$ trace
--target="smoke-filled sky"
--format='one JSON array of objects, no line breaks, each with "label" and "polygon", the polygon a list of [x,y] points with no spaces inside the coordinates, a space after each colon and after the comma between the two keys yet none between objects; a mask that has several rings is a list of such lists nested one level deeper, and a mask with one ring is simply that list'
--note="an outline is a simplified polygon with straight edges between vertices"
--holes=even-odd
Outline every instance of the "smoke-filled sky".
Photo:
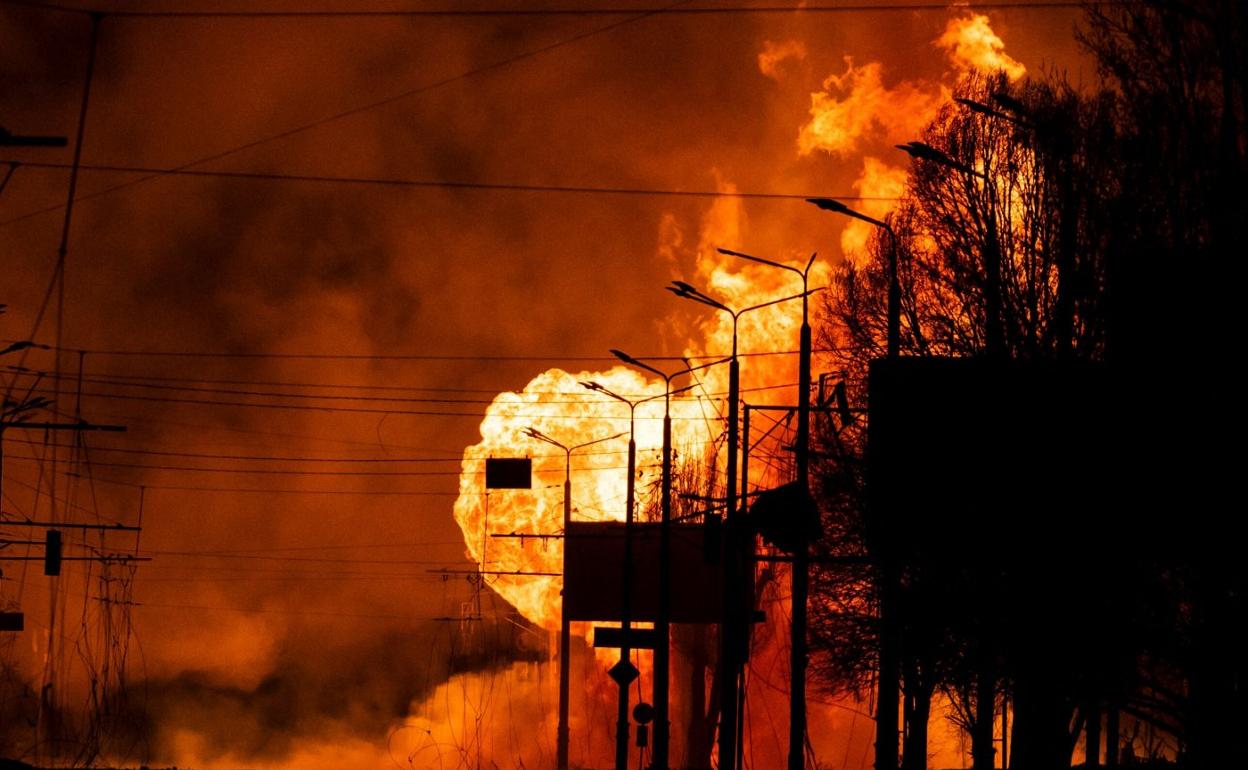
[{"label": "smoke-filled sky", "polygon": [[[85,456],[70,433],[5,432],[3,506],[6,518],[139,523],[142,490],[141,564],[130,597],[136,647],[126,666],[132,684],[147,678],[144,738],[109,749],[124,759],[192,765],[374,766],[388,755],[417,766],[439,753],[435,714],[419,705],[447,694],[452,623],[473,591],[461,574],[444,581],[428,569],[473,567],[454,516],[465,447],[479,443],[487,404],[555,366],[575,375],[610,375],[609,347],[644,357],[727,352],[710,315],[661,291],[670,279],[686,279],[747,305],[758,273],[712,255],[717,245],[793,262],[818,250],[823,270],[860,248],[867,235],[800,201],[806,195],[841,197],[879,215],[904,185],[905,158],[891,145],[915,138],[968,66],[1004,67],[1014,77],[1063,70],[1073,82],[1095,79],[1074,45],[1075,8],[955,9],[653,13],[656,3],[604,3],[610,13],[391,15],[196,15],[200,11],[359,10],[344,2],[101,4],[133,14],[102,16],[60,304],[57,289],[35,323],[54,273],[92,25],[85,13],[0,2],[0,126],[15,134],[68,135],[68,149],[0,148],[0,160],[19,164],[0,195],[0,338],[63,346],[59,394],[52,350],[7,353],[1,362],[6,393],[16,399],[32,387],[54,399],[60,417],[127,425],[126,434],[85,434]],[[0,647],[37,686],[46,669],[49,591],[60,595],[61,679],[72,680],[78,631],[99,619],[96,562],[70,561],[57,585],[32,562],[4,562],[3,602],[27,613],[27,630]],[[133,535],[72,533],[66,555],[134,550]],[[552,704],[512,666],[516,706],[545,720]],[[427,737],[396,749],[386,739],[410,715]],[[831,743],[856,765],[869,733]],[[532,9],[501,1],[408,8]],[[674,3],[674,11],[740,8],[741,3]],[[456,691],[458,709],[473,704],[475,680]],[[799,288],[777,276],[762,298]],[[502,732],[477,747],[506,756]],[[24,540],[31,532],[4,528],[5,539]],[[526,443],[518,454],[549,454]],[[42,553],[16,544],[7,554]]]}]

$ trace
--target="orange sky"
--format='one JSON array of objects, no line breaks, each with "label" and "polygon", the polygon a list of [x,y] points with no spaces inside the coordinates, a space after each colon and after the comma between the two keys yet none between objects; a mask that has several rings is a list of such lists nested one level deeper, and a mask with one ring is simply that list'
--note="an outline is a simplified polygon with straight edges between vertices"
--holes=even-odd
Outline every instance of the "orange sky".
[{"label": "orange sky", "polygon": [[[390,732],[408,716],[456,733],[428,704],[479,703],[427,650],[443,655],[452,630],[437,617],[458,615],[472,588],[459,576],[443,582],[426,569],[471,567],[453,512],[464,448],[479,443],[486,406],[499,392],[518,391],[548,368],[606,376],[608,347],[653,356],[716,353],[727,343],[718,320],[661,291],[678,277],[740,304],[788,290],[783,281],[708,257],[718,245],[790,261],[818,250],[825,270],[866,237],[798,200],[425,187],[83,171],[68,252],[62,340],[86,351],[83,416],[128,425],[125,435],[89,436],[94,484],[57,482],[75,516],[136,523],[139,485],[145,485],[142,548],[156,559],[139,570],[132,613],[143,666],[161,714],[147,761],[205,766],[376,766]],[[985,24],[964,10],[614,15],[104,18],[83,153],[84,164],[371,179],[564,187],[891,197],[899,187],[904,157],[890,145],[913,138],[967,60],[988,56],[1036,75],[1057,67],[1075,81],[1095,80],[1073,44],[1074,9],[988,10]],[[0,124],[16,133],[74,134],[89,22],[83,15],[0,4]],[[0,195],[1,338],[27,337],[55,263],[67,173],[26,164]],[[36,672],[45,651],[49,579],[15,561],[4,566],[3,598],[27,612],[27,631],[0,649]],[[35,490],[42,434],[5,434],[4,512],[34,518],[70,515]],[[498,675],[529,714],[550,708],[542,677],[516,664]],[[407,728],[399,743],[417,766],[463,734],[439,737]],[[75,562],[62,580],[72,635],[82,608],[84,562]],[[67,164],[71,150],[0,149],[4,160]],[[865,733],[819,745],[856,767]],[[97,351],[219,352],[237,357],[130,356]],[[785,370],[759,366],[745,387],[785,382]],[[487,750],[506,755],[516,726],[501,723]],[[204,400],[310,406],[300,409],[205,405]],[[184,10],[246,8],[205,0],[168,6]],[[54,357],[38,350],[23,365],[50,371]],[[274,353],[418,358],[279,358]],[[52,344],[57,329],[50,313],[36,339]],[[835,708],[811,723],[845,725]],[[307,395],[412,399],[401,401],[323,399]],[[133,547],[133,541],[109,534],[106,548]],[[117,377],[141,377],[147,388],[117,385]],[[774,324],[750,338],[763,345]],[[266,9],[311,7],[274,1]]]}]

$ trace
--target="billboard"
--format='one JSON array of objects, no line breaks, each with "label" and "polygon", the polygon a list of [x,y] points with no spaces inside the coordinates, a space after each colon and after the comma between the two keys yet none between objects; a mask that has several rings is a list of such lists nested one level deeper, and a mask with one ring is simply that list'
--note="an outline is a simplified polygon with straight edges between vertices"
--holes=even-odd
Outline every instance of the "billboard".
[{"label": "billboard", "polygon": [[[622,618],[624,559],[624,524],[619,522],[572,522],[565,533],[565,578],[564,603],[569,618],[578,621],[618,621]],[[720,621],[723,601],[722,572],[718,557],[719,541],[709,526],[698,524],[672,524],[671,529],[671,586],[670,621],[676,623],[716,623]],[[657,616],[659,600],[659,581],[660,527],[658,523],[645,522],[632,524],[631,547],[633,557],[631,615],[632,621],[655,621]]]}]

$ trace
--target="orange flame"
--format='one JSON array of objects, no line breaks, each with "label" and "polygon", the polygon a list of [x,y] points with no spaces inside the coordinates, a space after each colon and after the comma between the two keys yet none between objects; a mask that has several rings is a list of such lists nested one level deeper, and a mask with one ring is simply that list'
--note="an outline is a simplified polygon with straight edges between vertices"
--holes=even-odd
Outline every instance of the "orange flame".
[{"label": "orange flame", "polygon": [[[628,409],[621,403],[585,389],[578,382],[592,380],[630,399],[661,396],[636,408],[638,508],[659,475],[663,383],[620,365],[607,370],[572,373],[553,368],[535,377],[521,392],[499,394],[489,406],[480,429],[483,440],[465,449],[454,515],[465,536],[468,556],[489,572],[560,572],[563,544],[557,539],[491,538],[492,533],[555,534],[562,530],[565,456],[558,448],[528,438],[523,431],[530,426],[569,447],[629,430]],[[718,254],[715,246],[740,244],[745,220],[739,200],[725,197],[712,205],[703,219],[696,253],[696,281],[705,292],[736,309],[800,293],[801,281],[792,273]],[[626,437],[575,451],[571,458],[572,516],[577,520],[623,520],[626,495]],[[722,446],[724,398],[728,384],[727,366],[714,366],[696,373],[698,387],[672,402],[673,446],[686,449]],[[740,351],[790,351],[796,348],[801,315],[799,301],[790,301],[744,314],[738,326]],[[552,630],[558,626],[560,578],[501,574],[490,578],[492,588],[530,620]],[[497,490],[486,496],[483,481],[484,461],[488,456],[532,456],[535,484],[533,490]],[[708,310],[682,351],[705,364],[708,355],[726,355],[732,347],[732,322],[728,314]],[[742,360],[742,387],[765,388],[796,382],[796,356],[774,355]],[[670,257],[675,265],[684,242],[673,222],[664,226]],[[751,402],[794,400],[792,389],[762,390],[751,396]],[[827,266],[820,262],[812,272],[811,287],[827,284]],[[668,361],[658,368],[680,369],[684,365]],[[804,259],[790,263],[804,267]]]},{"label": "orange flame", "polygon": [[935,41],[935,45],[946,50],[950,63],[958,70],[964,72],[974,69],[992,71],[1003,70],[1012,81],[1025,75],[1026,67],[1005,53],[1005,45],[1001,38],[994,32],[986,15],[977,14],[972,16],[951,19],[947,25],[944,33]]},{"label": "orange flame", "polygon": [[883,140],[894,142],[903,141],[917,133],[932,119],[941,105],[951,97],[948,88],[903,81],[893,88],[884,86],[882,65],[875,61],[859,67],[847,56],[845,73],[829,75],[823,84],[823,90],[811,95],[810,121],[801,128],[798,138],[799,154],[806,155],[821,150],[843,158],[858,150],[866,143]]}]

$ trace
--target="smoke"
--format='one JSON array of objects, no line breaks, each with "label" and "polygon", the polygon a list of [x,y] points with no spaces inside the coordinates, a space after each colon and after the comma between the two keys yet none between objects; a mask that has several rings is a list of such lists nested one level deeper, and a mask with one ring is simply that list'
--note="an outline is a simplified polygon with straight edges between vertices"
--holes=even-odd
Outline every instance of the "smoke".
[{"label": "smoke", "polygon": [[[473,602],[501,596],[546,628],[557,601],[555,581],[500,577],[481,592],[463,574],[431,575],[427,569],[550,569],[558,545],[487,538],[479,462],[491,454],[532,454],[540,487],[514,496],[509,524],[502,492],[491,496],[489,530],[557,531],[563,463],[556,449],[517,438],[528,425],[564,439],[567,410],[584,408],[587,439],[626,430],[624,407],[583,391],[576,381],[593,378],[624,394],[657,394],[656,380],[608,363],[116,356],[86,354],[83,417],[128,426],[125,436],[88,436],[94,482],[59,480],[52,506],[34,458],[43,438],[6,432],[4,512],[33,518],[93,516],[135,524],[143,491],[142,564],[128,611],[136,627],[129,661],[135,749],[118,740],[117,760],[208,766],[375,767],[392,759],[422,768],[465,756],[522,757],[530,768],[550,761],[552,696],[543,635],[516,629],[525,642],[472,629]],[[890,170],[858,159],[895,135],[944,92],[897,59],[853,65],[821,84],[801,80],[860,44],[817,27],[801,33],[765,17],[644,19],[535,57],[523,54],[583,35],[602,21],[568,18],[483,23],[463,20],[104,20],[84,153],[85,163],[174,166],[312,123],[319,124],[200,167],[350,177],[705,190],[845,191],[889,194]],[[663,295],[666,280],[687,280],[735,307],[799,291],[792,274],[718,255],[720,245],[799,265],[823,247],[812,284],[823,285],[841,233],[795,202],[409,189],[360,184],[163,177],[77,204],[66,271],[65,342],[89,350],[505,356],[726,353],[731,320]],[[6,7],[0,11],[0,74],[6,84],[5,128],[73,135],[86,45],[86,19]],[[98,570],[70,562],[58,589],[33,564],[25,575],[6,564],[3,596],[26,611],[27,630],[11,654],[36,692],[46,649],[48,591],[60,591],[66,710],[85,710],[85,672],[74,668],[78,628],[99,625]],[[0,253],[6,266],[4,337],[25,337],[51,274],[61,217],[56,211],[0,226]],[[620,440],[572,459],[577,518],[619,518],[624,459]],[[66,173],[21,166],[0,200],[0,221],[63,202]],[[681,445],[716,450],[707,427],[727,383],[721,366],[699,374],[703,386],[675,408]],[[594,657],[585,653],[575,735],[600,731],[574,751],[595,758],[608,745],[598,710],[612,693]],[[794,303],[742,316],[742,350],[793,349],[798,329]],[[640,488],[656,476],[660,406],[638,409]],[[742,379],[751,388],[795,381],[792,356],[747,358]],[[420,458],[445,463],[364,465],[396,477],[336,475],[362,466],[315,460]],[[71,553],[133,549],[132,539],[71,536]],[[308,399],[328,394],[490,400],[491,404]],[[106,447],[194,455],[286,457],[282,463],[108,453]],[[452,393],[260,386],[257,382],[455,389]],[[80,194],[143,176],[83,171]],[[447,84],[333,121],[340,111],[443,81]],[[753,392],[752,403],[792,401],[791,389]],[[69,151],[29,151],[21,160],[68,162]],[[916,51],[937,32],[927,26],[902,35]],[[485,735],[467,740],[463,729],[488,712]],[[32,352],[26,367],[52,370],[51,355]],[[121,377],[147,377],[143,389],[100,382]],[[210,405],[201,402],[282,403],[283,409]],[[802,126],[810,149],[793,152],[794,126]],[[281,398],[205,390],[285,393]],[[52,314],[37,336],[51,342]]]},{"label": "smoke", "polygon": [[807,57],[807,48],[801,40],[788,39],[777,43],[770,40],[764,41],[763,49],[758,55],[758,66],[761,73],[775,80],[779,80],[781,76],[781,67],[790,60],[802,61]]}]

